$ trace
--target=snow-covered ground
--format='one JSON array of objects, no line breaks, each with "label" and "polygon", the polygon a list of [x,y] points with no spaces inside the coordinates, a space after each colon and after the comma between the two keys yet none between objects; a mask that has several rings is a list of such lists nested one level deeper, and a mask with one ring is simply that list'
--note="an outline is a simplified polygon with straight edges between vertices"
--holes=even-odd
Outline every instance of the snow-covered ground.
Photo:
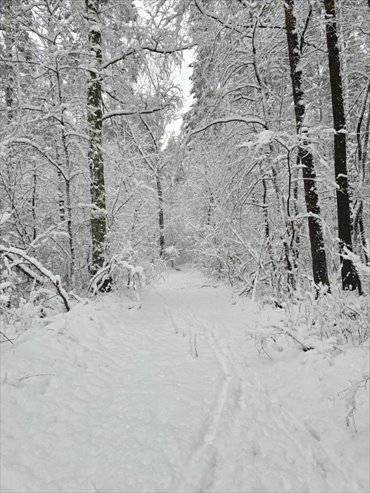
[{"label": "snow-covered ground", "polygon": [[[348,347],[341,354],[320,350],[301,352],[291,339],[280,338],[277,344],[262,347],[253,335],[262,329],[283,324],[283,313],[234,296],[229,288],[216,285],[191,269],[171,272],[154,287],[144,291],[141,310],[118,295],[107,295],[95,302],[75,306],[71,312],[42,320],[10,344],[2,343],[2,367],[1,492],[110,492],[366,492],[370,490],[369,476],[368,391],[350,384],[360,381],[368,369],[369,353],[363,348]],[[357,405],[348,427],[345,420],[355,401]]]}]

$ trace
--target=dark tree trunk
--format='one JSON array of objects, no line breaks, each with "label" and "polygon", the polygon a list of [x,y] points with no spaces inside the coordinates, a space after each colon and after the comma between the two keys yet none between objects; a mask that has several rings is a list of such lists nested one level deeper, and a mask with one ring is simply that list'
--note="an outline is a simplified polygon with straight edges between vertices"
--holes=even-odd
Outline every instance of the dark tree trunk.
[{"label": "dark tree trunk", "polygon": [[343,257],[344,248],[352,251],[351,222],[350,202],[348,182],[346,156],[346,126],[343,97],[343,92],[336,22],[335,0],[324,0],[325,6],[326,30],[326,35],[329,63],[330,81],[332,102],[333,118],[335,134],[334,137],[334,164],[335,170],[338,226],[339,246],[339,250],[341,261],[341,266],[342,288],[346,290],[353,290],[357,289],[361,290],[360,282],[358,274],[351,260]]},{"label": "dark tree trunk", "polygon": [[302,72],[299,67],[300,57],[300,44],[297,32],[296,19],[294,13],[294,0],[284,0],[285,18],[285,22],[287,35],[290,69],[292,84],[297,134],[300,139],[300,144],[298,150],[298,160],[302,166],[306,207],[308,215],[308,224],[312,261],[313,277],[316,286],[324,285],[330,288],[322,227],[321,222],[319,202],[316,184],[316,176],[313,156],[309,149],[307,138],[302,127],[305,111],[304,98],[304,94],[302,86]]},{"label": "dark tree trunk", "polygon": [[[365,116],[367,101],[370,95],[370,81],[369,81],[366,89],[365,96],[358,122],[356,131],[357,141],[357,150],[358,166],[360,171],[361,181],[361,188],[366,188],[366,172],[367,156],[369,140],[370,118],[370,103],[368,106],[368,113],[363,133],[362,130],[362,124]],[[367,242],[364,222],[363,203],[363,199],[360,192],[360,197],[353,216],[354,242],[354,247],[356,244],[356,240],[359,239],[361,245],[360,249],[366,265],[369,265],[368,247]],[[364,147],[362,144],[362,140],[364,140]]]},{"label": "dark tree trunk", "polygon": [[99,18],[98,14],[100,5],[100,0],[86,0],[87,15],[89,24],[89,33],[90,63],[94,70],[89,70],[87,86],[87,115],[89,135],[89,145],[88,158],[91,182],[90,189],[92,206],[91,221],[92,243],[92,266],[91,271],[93,274],[104,265],[104,252],[107,229],[106,216],[104,169],[102,149],[102,86],[101,67],[102,69],[101,33],[99,27]]}]

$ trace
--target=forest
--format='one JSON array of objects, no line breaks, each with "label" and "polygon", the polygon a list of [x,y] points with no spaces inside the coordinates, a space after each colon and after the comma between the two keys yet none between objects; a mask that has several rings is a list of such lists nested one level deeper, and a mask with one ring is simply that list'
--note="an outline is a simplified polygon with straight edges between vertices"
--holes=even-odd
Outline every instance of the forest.
[{"label": "forest", "polygon": [[[2,435],[2,486],[3,492],[266,491],[369,491],[368,471],[370,251],[370,3],[365,0],[0,0],[0,270]],[[255,422],[253,434],[245,424]]]}]

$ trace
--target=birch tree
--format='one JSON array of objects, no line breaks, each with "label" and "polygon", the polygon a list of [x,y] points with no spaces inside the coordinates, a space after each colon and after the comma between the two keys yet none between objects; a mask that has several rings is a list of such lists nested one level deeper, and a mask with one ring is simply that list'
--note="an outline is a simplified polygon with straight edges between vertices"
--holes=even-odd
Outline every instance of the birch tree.
[{"label": "birch tree", "polygon": [[105,254],[107,228],[105,186],[102,141],[102,48],[101,26],[99,18],[100,4],[100,0],[86,0],[86,8],[88,23],[88,37],[90,57],[89,58],[89,66],[87,86],[87,116],[89,139],[88,161],[90,172],[91,218],[92,250],[92,263],[91,270],[94,275],[97,270],[103,266]]}]

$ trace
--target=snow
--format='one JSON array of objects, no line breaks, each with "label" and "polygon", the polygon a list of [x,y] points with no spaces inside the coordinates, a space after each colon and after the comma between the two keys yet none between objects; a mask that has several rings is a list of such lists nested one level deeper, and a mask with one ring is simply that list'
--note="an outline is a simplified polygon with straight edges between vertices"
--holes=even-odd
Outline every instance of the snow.
[{"label": "snow", "polygon": [[[43,266],[36,258],[30,256],[23,250],[18,248],[12,247],[8,247],[0,244],[0,252],[7,254],[10,254],[11,258],[15,255],[26,261],[29,264],[34,267],[45,277],[50,280],[63,300],[66,309],[69,311],[69,298],[67,293],[61,285],[60,279],[60,275],[55,275],[50,271]],[[31,273],[32,278],[38,280],[38,276],[33,275],[32,271],[28,268],[27,271]],[[22,270],[26,271],[26,269]]]},{"label": "snow", "polygon": [[274,132],[269,130],[264,130],[258,133],[258,143],[259,145],[270,144],[274,137]]},{"label": "snow", "polygon": [[[195,270],[171,271],[155,286],[144,291],[140,310],[119,294],[106,295],[88,304],[74,306],[71,311],[40,321],[11,343],[1,343],[2,363],[2,450],[1,492],[10,492],[179,492],[361,492],[369,491],[368,462],[368,393],[360,384],[368,367],[368,351],[363,347],[350,346],[339,354],[322,350],[300,351],[291,339],[282,339],[277,345],[271,341],[259,353],[255,334],[285,322],[283,312],[235,296],[229,288],[208,280]],[[354,421],[347,418],[354,403]]]}]

